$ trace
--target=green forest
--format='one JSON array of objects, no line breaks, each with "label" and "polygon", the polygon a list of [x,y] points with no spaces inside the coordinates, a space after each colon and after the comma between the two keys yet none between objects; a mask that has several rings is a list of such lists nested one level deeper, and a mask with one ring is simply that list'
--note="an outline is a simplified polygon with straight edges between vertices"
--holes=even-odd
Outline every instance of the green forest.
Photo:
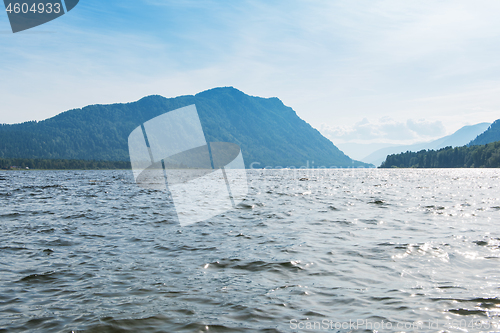
[{"label": "green forest", "polygon": [[465,146],[453,148],[449,147],[443,148],[439,150],[422,150],[418,152],[408,152],[397,154],[389,155],[379,168],[496,168],[500,167],[500,140],[489,144],[473,146]]},{"label": "green forest", "polygon": [[25,169],[23,170],[30,169],[57,170],[93,170],[116,169],[131,169],[130,163],[123,161],[99,161],[77,160],[47,159],[28,159],[16,158],[12,159],[0,158],[0,169],[8,170]]}]

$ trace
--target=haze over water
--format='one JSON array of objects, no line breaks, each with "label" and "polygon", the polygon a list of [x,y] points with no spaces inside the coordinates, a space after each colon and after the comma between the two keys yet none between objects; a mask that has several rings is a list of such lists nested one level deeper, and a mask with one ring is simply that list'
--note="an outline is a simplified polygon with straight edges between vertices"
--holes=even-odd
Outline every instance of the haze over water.
[{"label": "haze over water", "polygon": [[[376,331],[415,332],[487,332],[500,330],[500,170],[492,169],[365,169],[345,170],[248,170],[249,196],[237,209],[202,222],[182,227],[175,222],[175,213],[164,192],[142,189],[135,184],[130,171],[20,171],[0,173],[0,332],[319,332],[369,332]],[[361,323],[357,327],[341,328],[348,322]],[[398,326],[416,322],[415,327]]]}]

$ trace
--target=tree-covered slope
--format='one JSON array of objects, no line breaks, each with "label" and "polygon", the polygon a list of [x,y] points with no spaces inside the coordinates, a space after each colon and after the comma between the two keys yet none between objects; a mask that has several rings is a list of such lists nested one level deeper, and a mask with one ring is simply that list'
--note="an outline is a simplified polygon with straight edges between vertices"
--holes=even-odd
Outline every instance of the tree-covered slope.
[{"label": "tree-covered slope", "polygon": [[469,143],[469,146],[478,145],[482,145],[487,144],[493,142],[500,141],[500,119],[497,120],[491,124],[489,128]]},{"label": "tree-covered slope", "polygon": [[207,141],[212,142],[233,142],[241,147],[247,168],[253,162],[257,162],[256,167],[275,166],[292,166],[299,167],[314,162],[315,166],[339,167],[368,166],[360,162],[352,161],[319,132],[297,116],[293,109],[284,105],[278,98],[262,98],[249,96],[238,90],[230,87],[208,90],[193,96],[182,96],[174,98],[166,98],[159,96],[149,96],[133,103],[105,105],[93,105],[65,112],[44,121],[9,125],[0,125],[0,158],[35,158],[120,161],[129,160],[127,139],[132,130],[146,121],[169,111],[192,104],[196,105]]},{"label": "tree-covered slope", "polygon": [[500,167],[500,141],[484,145],[455,147],[457,148],[448,147],[438,150],[422,150],[418,152],[408,152],[399,154],[389,155],[379,168],[391,168],[395,167],[406,168],[478,168],[483,167],[492,168],[496,168]]}]

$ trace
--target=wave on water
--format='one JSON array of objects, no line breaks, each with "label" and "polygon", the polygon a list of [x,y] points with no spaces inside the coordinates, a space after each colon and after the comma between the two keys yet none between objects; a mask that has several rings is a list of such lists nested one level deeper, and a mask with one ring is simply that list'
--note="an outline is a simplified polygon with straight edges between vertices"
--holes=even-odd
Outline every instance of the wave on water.
[{"label": "wave on water", "polygon": [[[427,325],[420,331],[473,332],[500,330],[500,282],[497,278],[500,255],[500,228],[498,224],[500,207],[500,171],[455,169],[401,170],[248,170],[250,192],[245,200],[235,208],[205,221],[182,227],[177,222],[175,208],[165,192],[136,187],[130,171],[36,171],[0,172],[0,256],[0,332],[267,332],[314,331],[314,323],[327,323],[331,332],[374,332],[380,323],[402,324]],[[344,328],[343,323],[364,323],[355,329]]]}]

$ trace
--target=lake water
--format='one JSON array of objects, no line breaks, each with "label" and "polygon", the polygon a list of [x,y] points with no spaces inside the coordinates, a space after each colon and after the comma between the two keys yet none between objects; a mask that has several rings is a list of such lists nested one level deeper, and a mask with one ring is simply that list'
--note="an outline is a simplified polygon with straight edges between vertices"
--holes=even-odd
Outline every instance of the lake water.
[{"label": "lake water", "polygon": [[500,169],[458,169],[394,170],[359,169],[317,171],[248,170],[249,195],[240,207],[202,222],[182,227],[175,222],[175,213],[164,192],[142,189],[134,183],[131,171],[22,171],[0,172],[0,332],[406,332],[500,332]]}]

